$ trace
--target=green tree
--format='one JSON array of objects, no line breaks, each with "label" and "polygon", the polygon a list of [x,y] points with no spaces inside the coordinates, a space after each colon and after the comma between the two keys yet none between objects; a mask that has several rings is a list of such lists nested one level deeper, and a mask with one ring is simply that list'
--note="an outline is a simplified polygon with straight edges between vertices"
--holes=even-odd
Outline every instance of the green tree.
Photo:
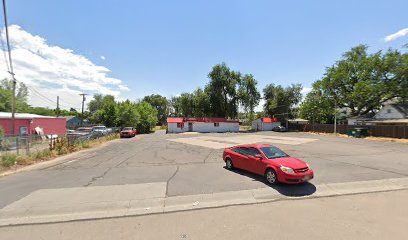
[{"label": "green tree", "polygon": [[89,112],[93,113],[99,110],[103,107],[103,102],[104,96],[101,94],[96,94],[92,97],[94,98],[88,103],[88,108]]},{"label": "green tree", "polygon": [[252,74],[245,74],[240,82],[238,92],[239,99],[246,113],[249,113],[249,118],[252,119],[254,118],[254,110],[255,108],[259,103],[261,96],[258,90],[257,89],[257,82],[255,78],[254,78]]},{"label": "green tree", "polygon": [[199,88],[193,92],[192,97],[193,110],[192,110],[194,118],[195,117],[206,117],[211,116],[210,101],[209,95],[203,89]]},{"label": "green tree", "polygon": [[152,128],[156,125],[158,121],[157,116],[157,110],[148,103],[148,102],[143,101],[137,104],[136,105],[136,109],[140,116],[140,118],[137,124],[137,131],[141,133],[147,133],[151,132]]},{"label": "green tree", "polygon": [[389,50],[383,54],[382,50],[372,54],[367,54],[367,46],[363,45],[359,45],[344,53],[341,59],[332,66],[327,68],[322,79],[317,81],[313,86],[314,90],[321,92],[321,96],[332,98],[334,103],[340,108],[345,108],[350,109],[350,116],[356,116],[363,115],[374,112],[380,108],[382,104],[391,99],[397,99],[404,102],[408,99],[408,95],[406,90],[408,86],[408,58],[407,53],[403,54],[396,50]]},{"label": "green tree", "polygon": [[[0,81],[0,111],[7,112],[11,112],[12,108],[12,80],[4,79]],[[26,85],[21,82],[16,85],[16,112],[25,112],[31,107],[27,104],[27,100],[28,92]]]},{"label": "green tree", "polygon": [[238,112],[239,98],[237,92],[237,87],[241,79],[241,72],[232,71],[225,63],[221,63],[214,66],[208,76],[210,78],[210,82],[206,86],[205,90],[209,97],[210,105],[211,112],[213,117],[237,118]]},{"label": "green tree", "polygon": [[334,114],[335,112],[333,99],[327,98],[322,96],[320,91],[313,90],[307,94],[305,100],[301,104],[299,110],[299,117],[308,120],[312,123],[330,123],[334,122]]},{"label": "green tree", "polygon": [[137,109],[136,104],[132,103],[128,100],[126,100],[126,101],[118,103],[117,120],[116,119],[117,126],[124,127],[136,127],[138,124],[140,117],[140,115]]},{"label": "green tree", "polygon": [[299,84],[292,84],[291,86],[284,88],[279,85],[269,84],[263,89],[265,103],[264,106],[264,113],[268,116],[274,116],[282,119],[286,119],[287,117],[292,118],[295,107],[299,104],[302,98],[301,89],[302,91],[302,86]]},{"label": "green tree", "polygon": [[158,113],[157,117],[159,121],[160,126],[161,125],[166,123],[166,119],[168,115],[168,100],[164,97],[160,95],[156,94],[151,94],[153,95],[145,96],[142,101],[146,101],[156,109]]}]

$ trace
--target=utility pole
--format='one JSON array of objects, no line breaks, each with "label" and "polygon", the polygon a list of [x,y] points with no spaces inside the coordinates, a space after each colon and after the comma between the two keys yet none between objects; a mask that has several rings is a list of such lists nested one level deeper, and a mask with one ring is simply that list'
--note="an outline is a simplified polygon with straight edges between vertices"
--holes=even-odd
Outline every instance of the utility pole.
[{"label": "utility pole", "polygon": [[82,96],[82,104],[81,119],[81,126],[83,126],[83,121],[84,107],[84,103],[86,99],[85,96],[89,94],[85,94],[83,93],[78,95]]},{"label": "utility pole", "polygon": [[59,96],[57,96],[57,105],[56,112],[58,118],[59,116],[60,111],[59,106]]},{"label": "utility pole", "polygon": [[335,103],[334,112],[334,134],[338,133],[337,132],[337,112],[336,110],[337,106],[336,101],[335,101],[334,105]]},{"label": "utility pole", "polygon": [[14,135],[15,133],[15,115],[16,105],[15,100],[16,84],[16,80],[14,74],[13,68],[11,55],[11,51],[9,39],[8,25],[6,7],[6,2],[7,1],[3,0],[3,7],[4,19],[6,34],[6,39],[8,50],[9,63],[10,65],[9,74],[11,75],[12,79],[12,114],[11,118],[12,122],[11,131],[11,135]]}]

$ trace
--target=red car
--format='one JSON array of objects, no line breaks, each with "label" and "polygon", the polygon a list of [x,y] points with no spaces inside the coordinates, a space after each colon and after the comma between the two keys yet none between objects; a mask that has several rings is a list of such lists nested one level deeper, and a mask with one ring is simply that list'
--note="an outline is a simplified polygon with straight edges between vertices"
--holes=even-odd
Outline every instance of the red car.
[{"label": "red car", "polygon": [[133,137],[137,134],[137,130],[135,128],[131,127],[126,127],[122,129],[120,133],[120,137],[122,138],[127,137]]},{"label": "red car", "polygon": [[224,149],[223,158],[226,164],[226,168],[231,170],[231,169],[236,168],[248,171],[260,175],[264,176],[266,181],[270,184],[275,184],[279,182],[292,184],[304,182],[310,180],[314,177],[313,170],[309,168],[308,164],[296,158],[291,157],[278,148],[268,144],[247,144]]}]

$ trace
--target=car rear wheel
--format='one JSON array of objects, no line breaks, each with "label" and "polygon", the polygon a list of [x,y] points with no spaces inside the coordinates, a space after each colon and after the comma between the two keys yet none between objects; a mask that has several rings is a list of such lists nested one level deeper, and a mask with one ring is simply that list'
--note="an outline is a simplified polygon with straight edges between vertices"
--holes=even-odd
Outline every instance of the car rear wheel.
[{"label": "car rear wheel", "polygon": [[276,173],[273,169],[269,168],[265,173],[265,179],[267,182],[268,183],[272,185],[275,185],[278,181],[277,182],[277,177]]},{"label": "car rear wheel", "polygon": [[232,170],[234,168],[233,165],[232,160],[229,158],[227,158],[225,162],[226,162],[226,167],[228,170]]}]

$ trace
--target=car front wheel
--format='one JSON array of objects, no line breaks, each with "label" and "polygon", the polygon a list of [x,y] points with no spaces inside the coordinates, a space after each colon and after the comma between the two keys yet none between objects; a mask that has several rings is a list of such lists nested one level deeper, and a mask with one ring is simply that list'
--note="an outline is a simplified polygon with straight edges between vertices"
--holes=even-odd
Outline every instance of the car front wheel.
[{"label": "car front wheel", "polygon": [[265,179],[267,182],[268,183],[272,185],[275,185],[278,181],[277,182],[277,177],[276,172],[272,169],[267,169],[266,173],[265,174]]},{"label": "car front wheel", "polygon": [[226,167],[228,170],[232,170],[234,168],[233,165],[232,160],[229,158],[227,158],[225,162],[226,162]]}]

